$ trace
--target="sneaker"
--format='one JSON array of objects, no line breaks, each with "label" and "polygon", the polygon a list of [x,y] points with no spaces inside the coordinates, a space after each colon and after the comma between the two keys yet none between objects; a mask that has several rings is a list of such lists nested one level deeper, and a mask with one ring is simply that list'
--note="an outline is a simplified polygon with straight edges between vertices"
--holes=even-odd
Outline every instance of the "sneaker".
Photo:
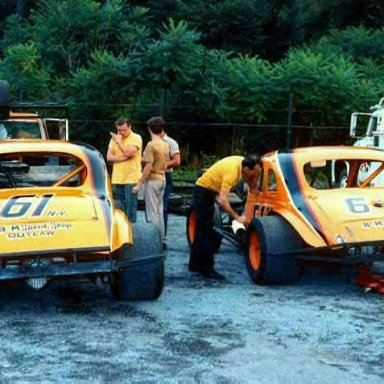
[{"label": "sneaker", "polygon": [[204,271],[199,271],[200,274],[204,277],[210,279],[219,280],[221,281],[226,279],[225,276],[219,273],[213,269],[212,270]]}]

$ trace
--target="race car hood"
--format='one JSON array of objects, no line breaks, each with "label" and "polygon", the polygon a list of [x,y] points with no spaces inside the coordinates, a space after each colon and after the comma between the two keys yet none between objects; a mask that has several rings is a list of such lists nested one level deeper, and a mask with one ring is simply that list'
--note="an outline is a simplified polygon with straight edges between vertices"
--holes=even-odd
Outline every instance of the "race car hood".
[{"label": "race car hood", "polygon": [[16,253],[54,252],[56,250],[96,250],[110,247],[110,229],[109,210],[104,200],[75,189],[65,190],[57,188],[53,191],[32,189],[14,193],[9,190],[5,193],[0,191],[0,256],[5,254]]},{"label": "race car hood", "polygon": [[346,242],[359,242],[382,241],[384,238],[384,192],[382,188],[367,190],[369,189],[339,189],[332,191],[317,191],[315,194],[307,196],[307,202],[318,225],[318,227],[330,244],[340,243],[341,239]]}]

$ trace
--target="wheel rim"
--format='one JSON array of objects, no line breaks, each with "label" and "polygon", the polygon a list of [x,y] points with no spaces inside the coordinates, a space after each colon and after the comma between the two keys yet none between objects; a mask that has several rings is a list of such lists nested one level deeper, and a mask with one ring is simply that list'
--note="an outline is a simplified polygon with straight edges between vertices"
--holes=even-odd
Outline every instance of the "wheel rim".
[{"label": "wheel rim", "polygon": [[196,231],[196,215],[194,211],[190,214],[189,218],[188,227],[188,234],[190,242],[191,243],[193,243],[195,237]]},{"label": "wheel rim", "polygon": [[248,249],[249,259],[251,266],[254,270],[258,270],[260,268],[261,260],[260,240],[256,233],[251,233],[249,237]]}]

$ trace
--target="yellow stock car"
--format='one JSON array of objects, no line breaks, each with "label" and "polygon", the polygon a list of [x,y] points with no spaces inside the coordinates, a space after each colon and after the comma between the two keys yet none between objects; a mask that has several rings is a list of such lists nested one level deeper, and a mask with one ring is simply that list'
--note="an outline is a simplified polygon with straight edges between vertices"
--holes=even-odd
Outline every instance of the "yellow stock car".
[{"label": "yellow stock car", "polygon": [[[249,195],[245,209],[248,216],[252,219],[247,229],[246,253],[246,264],[251,279],[256,283],[287,283],[296,280],[300,274],[300,265],[302,260],[307,260],[357,265],[370,265],[375,262],[384,260],[384,152],[374,149],[341,146],[337,147],[315,147],[273,152],[263,156],[263,175],[259,192],[256,196]],[[341,173],[346,175],[341,182],[337,175]]]},{"label": "yellow stock car", "polygon": [[148,224],[131,224],[124,213],[114,207],[108,175],[104,161],[100,153],[90,146],[59,141],[27,140],[7,140],[1,142],[0,163],[0,282],[17,281],[26,281],[32,288],[41,289],[51,280],[65,278],[81,278],[86,277],[110,283],[112,291],[116,298],[124,300],[149,300],[158,298],[162,292],[164,275],[164,262],[156,228]]}]

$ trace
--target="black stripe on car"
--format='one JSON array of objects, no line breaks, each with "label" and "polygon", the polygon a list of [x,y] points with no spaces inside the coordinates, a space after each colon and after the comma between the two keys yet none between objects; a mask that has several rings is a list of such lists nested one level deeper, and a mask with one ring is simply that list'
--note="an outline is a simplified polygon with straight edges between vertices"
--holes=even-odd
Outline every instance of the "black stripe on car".
[{"label": "black stripe on car", "polygon": [[315,216],[312,212],[306,199],[302,191],[297,175],[295,168],[293,157],[291,152],[278,152],[278,159],[284,180],[287,186],[288,191],[295,206],[299,211],[319,234],[323,238],[324,242],[326,239]]}]

